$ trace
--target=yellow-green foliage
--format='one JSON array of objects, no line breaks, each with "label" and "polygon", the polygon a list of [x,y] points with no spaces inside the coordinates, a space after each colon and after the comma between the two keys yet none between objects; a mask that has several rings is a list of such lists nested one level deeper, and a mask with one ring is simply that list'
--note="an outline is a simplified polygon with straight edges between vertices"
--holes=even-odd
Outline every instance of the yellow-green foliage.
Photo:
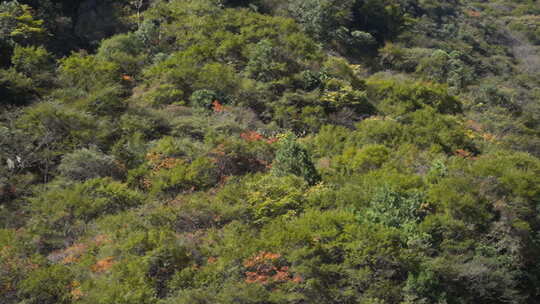
[{"label": "yellow-green foliage", "polygon": [[445,86],[433,83],[423,82],[405,82],[394,80],[381,80],[374,78],[367,81],[368,91],[368,96],[378,107],[383,113],[394,117],[403,115],[423,108],[430,107],[443,114],[455,114],[461,112],[461,104],[455,97],[449,94]]},{"label": "yellow-green foliage", "polygon": [[347,174],[351,174],[355,172],[364,172],[369,170],[378,168],[389,159],[390,150],[383,145],[371,144],[373,145],[367,145],[359,149],[352,147],[345,149],[341,155],[337,156],[333,162],[340,172],[341,171]]},{"label": "yellow-green foliage", "polygon": [[20,4],[16,1],[11,1],[9,2],[5,2],[0,5],[0,20],[2,27],[0,37],[1,40],[6,40],[10,42],[18,42],[31,41],[44,34],[46,30],[43,26],[44,20],[36,19],[33,14],[32,9],[29,5]]},{"label": "yellow-green foliage", "polygon": [[105,85],[109,85],[119,83],[121,79],[121,75],[119,71],[119,67],[115,62],[101,60],[92,55],[81,53],[73,53],[72,55],[61,60],[59,70],[59,77],[66,87],[73,87],[81,89],[85,91],[90,92],[94,89]]},{"label": "yellow-green foliage", "polygon": [[198,190],[207,188],[213,186],[217,183],[216,168],[211,159],[207,158],[199,158],[188,164],[183,164],[181,163],[169,169],[163,169],[151,175],[150,180],[152,191],[156,193],[165,192],[176,192],[184,190]]},{"label": "yellow-green foliage", "polygon": [[283,177],[272,177],[258,178],[252,181],[246,183],[245,187],[248,192],[246,202],[253,215],[254,223],[259,224],[267,222],[273,218],[279,216],[293,217],[300,212],[305,206],[305,190],[308,188],[306,182],[302,179],[291,175]]}]

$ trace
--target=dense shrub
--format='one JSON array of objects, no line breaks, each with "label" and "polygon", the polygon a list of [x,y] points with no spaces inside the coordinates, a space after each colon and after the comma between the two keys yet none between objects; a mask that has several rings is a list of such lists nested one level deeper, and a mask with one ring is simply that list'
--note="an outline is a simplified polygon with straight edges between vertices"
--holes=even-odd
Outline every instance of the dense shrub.
[{"label": "dense shrub", "polygon": [[28,303],[44,303],[46,304],[67,303],[71,302],[69,291],[70,293],[69,287],[75,275],[65,266],[61,265],[52,265],[33,270],[26,280],[21,283],[22,289],[22,294],[28,299]]},{"label": "dense shrub", "polygon": [[28,104],[35,100],[36,92],[31,79],[13,69],[7,70],[0,70],[0,92],[2,95],[2,100],[0,104],[3,108],[14,105],[19,106]]},{"label": "dense shrub", "polygon": [[267,40],[262,40],[253,47],[250,55],[250,59],[247,64],[246,71],[252,77],[257,80],[264,81],[269,81],[278,79],[290,70],[284,62],[280,62],[280,55],[277,47],[273,45],[271,41]]},{"label": "dense shrub", "polygon": [[291,175],[283,177],[274,177],[270,176],[265,178],[258,178],[252,181],[246,183],[248,194],[246,200],[248,207],[252,214],[253,220],[255,224],[263,224],[278,216],[284,216],[293,217],[301,212],[305,203],[304,193],[307,188],[307,183],[302,179]]},{"label": "dense shrub", "polygon": [[171,104],[176,103],[180,103],[184,102],[183,97],[184,99],[184,93],[175,86],[171,84],[161,84],[151,88],[143,95],[143,99],[147,102],[152,105],[158,106],[162,106]]},{"label": "dense shrub", "polygon": [[204,157],[201,157],[190,163],[185,163],[180,160],[174,161],[178,164],[172,166],[170,169],[165,169],[157,171],[150,178],[150,183],[152,191],[159,194],[160,192],[174,194],[183,191],[192,190],[190,191],[205,189],[215,185],[218,181],[217,170],[216,166],[212,160]]},{"label": "dense shrub", "polygon": [[35,215],[30,224],[32,233],[40,239],[40,249],[46,252],[69,244],[84,231],[87,223],[105,214],[111,214],[140,205],[143,201],[143,197],[137,192],[130,189],[124,184],[114,181],[109,178],[98,178],[89,180],[83,183],[70,184],[64,185],[60,183],[49,187],[30,199],[30,212]]},{"label": "dense shrub", "polygon": [[72,55],[61,60],[59,70],[59,78],[66,87],[75,87],[90,92],[103,86],[119,83],[121,79],[121,75],[118,63],[98,59],[94,56],[83,53],[73,53]]},{"label": "dense shrub", "polygon": [[0,4],[0,49],[3,55],[0,63],[0,67],[4,67],[9,64],[9,59],[15,45],[16,44],[28,45],[29,44],[38,42],[44,38],[46,31],[43,25],[44,21],[36,18],[29,5],[22,4],[17,1],[5,1]]},{"label": "dense shrub", "polygon": [[118,65],[124,74],[133,77],[137,76],[141,69],[148,59],[143,43],[135,34],[129,33],[131,34],[125,34],[117,35],[109,39],[102,41],[96,55],[98,59],[103,61],[112,62]]},{"label": "dense shrub", "polygon": [[338,155],[334,161],[334,165],[339,168],[338,170],[347,172],[349,174],[356,172],[362,172],[378,168],[389,159],[390,150],[382,145],[367,145],[358,150],[352,147],[344,150],[342,155]]},{"label": "dense shrub", "polygon": [[99,143],[110,130],[99,130],[99,126],[105,126],[106,122],[101,121],[96,121],[94,117],[88,114],[55,102],[43,102],[31,108],[27,108],[23,115],[18,118],[16,123],[19,128],[25,131],[27,136],[38,142],[43,142],[43,144],[39,145],[41,149],[47,148],[56,149],[63,151],[68,151],[83,144],[94,144]]},{"label": "dense shrub", "polygon": [[413,83],[373,79],[368,82],[368,96],[376,101],[378,109],[387,114],[397,116],[428,107],[434,108],[437,111],[444,114],[455,114],[462,111],[461,103],[453,96],[449,94],[445,86],[421,82]]},{"label": "dense shrub", "polygon": [[439,115],[432,109],[427,109],[418,111],[406,118],[405,122],[408,124],[405,128],[405,135],[407,140],[418,145],[423,148],[430,148],[436,151],[442,149],[444,152],[451,153],[459,149],[465,149],[474,152],[475,147],[467,136],[463,125],[452,116],[444,115]]},{"label": "dense shrub", "polygon": [[93,93],[77,102],[77,105],[88,112],[95,115],[100,115],[104,116],[108,115],[113,116],[117,115],[121,113],[126,109],[127,105],[123,98],[125,94],[124,90],[118,86],[114,86],[112,87],[105,87]]},{"label": "dense shrub", "polygon": [[54,68],[54,61],[51,54],[43,47],[36,47],[32,46],[28,47],[22,47],[17,45],[14,50],[11,60],[13,66],[18,72],[22,73],[28,77],[31,77],[35,80],[47,81],[52,75],[51,74]]},{"label": "dense shrub", "polygon": [[211,109],[215,101],[221,103],[223,98],[220,98],[219,94],[213,91],[209,90],[198,90],[193,93],[190,98],[191,105],[201,108],[206,109]]},{"label": "dense shrub", "polygon": [[62,176],[71,180],[80,181],[101,177],[109,177],[107,176],[118,177],[121,175],[121,168],[114,158],[94,149],[80,149],[64,156],[58,168]]},{"label": "dense shrub", "polygon": [[304,178],[308,183],[312,185],[316,183],[321,179],[311,160],[309,153],[302,145],[298,143],[296,137],[288,133],[280,142],[280,146],[276,153],[276,157],[272,165],[272,173],[278,176],[295,175]]}]

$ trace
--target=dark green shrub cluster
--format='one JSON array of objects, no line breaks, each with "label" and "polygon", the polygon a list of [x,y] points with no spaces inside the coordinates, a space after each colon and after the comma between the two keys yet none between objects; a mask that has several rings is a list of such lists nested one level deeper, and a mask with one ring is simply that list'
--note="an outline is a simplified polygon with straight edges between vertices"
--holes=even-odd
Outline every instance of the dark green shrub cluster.
[{"label": "dark green shrub cluster", "polygon": [[306,149],[304,148],[297,142],[295,137],[291,135],[286,135],[286,137],[281,140],[280,145],[276,153],[275,159],[272,165],[272,172],[278,176],[295,175],[304,178],[308,183],[312,185],[319,181],[320,178],[314,166]]}]

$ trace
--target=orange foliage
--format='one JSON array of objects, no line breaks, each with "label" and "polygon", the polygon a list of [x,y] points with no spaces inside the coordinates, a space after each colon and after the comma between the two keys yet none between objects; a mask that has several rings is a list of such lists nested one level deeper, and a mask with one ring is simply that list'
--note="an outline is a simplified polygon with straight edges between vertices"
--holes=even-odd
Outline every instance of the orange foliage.
[{"label": "orange foliage", "polygon": [[73,300],[77,300],[81,299],[84,295],[82,291],[80,286],[80,282],[76,281],[73,281],[70,286],[72,288],[70,292],[71,296]]},{"label": "orange foliage", "polygon": [[142,183],[142,187],[145,189],[149,189],[152,187],[152,183],[151,180],[147,178],[143,178]]},{"label": "orange foliage", "polygon": [[217,113],[225,112],[226,110],[226,109],[218,100],[214,100],[212,104],[213,111]]},{"label": "orange foliage", "polygon": [[474,156],[472,152],[463,149],[459,149],[454,152],[454,154],[457,156],[466,159],[476,160],[478,158]]},{"label": "orange foliage", "polygon": [[162,169],[171,169],[183,163],[184,163],[184,161],[178,158],[166,157],[162,155],[164,154],[158,153],[147,153],[146,158],[151,165],[153,170],[151,171],[156,172]]},{"label": "orange foliage", "polygon": [[[472,120],[469,120],[465,122],[466,127],[467,127],[477,133],[479,133],[478,135],[484,140],[489,142],[493,142],[497,141],[497,136],[491,133],[485,132],[484,127],[479,123]],[[473,133],[470,134],[472,134],[471,138],[475,138],[477,136]]]},{"label": "orange foliage", "polygon": [[134,81],[134,78],[128,75],[122,75],[122,80],[132,82]]},{"label": "orange foliage", "polygon": [[81,244],[76,244],[64,250],[63,253],[65,256],[61,261],[62,264],[69,264],[78,262],[80,258],[86,251],[88,247],[88,245],[80,243]]},{"label": "orange foliage", "polygon": [[267,138],[265,137],[261,134],[255,131],[248,131],[240,134],[241,138],[245,140],[250,142],[259,141],[265,141],[269,144],[272,144],[278,141],[280,139],[276,138]]},{"label": "orange foliage", "polygon": [[83,293],[80,287],[74,289],[70,292],[72,297],[74,300],[78,300],[82,298],[84,294]]},{"label": "orange foliage", "polygon": [[256,160],[256,162],[262,166],[263,166],[267,169],[271,169],[272,168],[272,164],[266,161],[262,160]]},{"label": "orange foliage", "polygon": [[226,155],[225,149],[225,145],[224,144],[220,144],[210,152],[213,154],[217,154],[216,155],[222,156]]},{"label": "orange foliage", "polygon": [[263,284],[274,283],[293,282],[298,283],[302,282],[302,278],[299,276],[294,276],[290,271],[289,266],[284,265],[280,254],[267,252],[262,252],[251,258],[246,260],[243,264],[247,269],[245,273],[246,278],[244,282],[252,284],[255,283]]},{"label": "orange foliage", "polygon": [[303,278],[301,276],[297,275],[296,274],[292,280],[292,282],[296,283],[298,284],[303,282]]},{"label": "orange foliage", "polygon": [[318,165],[320,168],[324,168],[327,169],[331,167],[331,160],[329,158],[325,157],[326,158],[321,158],[318,163]]},{"label": "orange foliage", "polygon": [[264,140],[264,136],[263,136],[259,133],[255,131],[249,131],[247,132],[241,133],[241,138],[247,141],[253,142],[251,141],[257,141]]},{"label": "orange foliage", "polygon": [[219,184],[222,185],[226,184],[231,178],[231,176],[224,175],[226,176],[221,176],[220,179]]},{"label": "orange foliage", "polygon": [[91,270],[96,273],[101,273],[106,271],[112,268],[113,265],[115,264],[114,257],[108,257],[101,260],[100,260],[95,264],[91,266]]},{"label": "orange foliage", "polygon": [[279,259],[281,256],[280,254],[267,252],[262,252],[260,253],[254,257],[245,261],[244,262],[244,266],[247,268],[254,267],[262,263]]}]

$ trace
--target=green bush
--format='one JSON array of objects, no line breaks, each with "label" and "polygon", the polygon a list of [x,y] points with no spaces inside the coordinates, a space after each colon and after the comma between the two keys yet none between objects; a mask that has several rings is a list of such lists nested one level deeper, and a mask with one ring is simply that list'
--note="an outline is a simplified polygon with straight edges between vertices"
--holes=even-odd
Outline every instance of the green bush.
[{"label": "green bush", "polygon": [[191,105],[197,107],[205,109],[211,109],[213,105],[214,102],[217,101],[221,103],[223,102],[223,98],[217,93],[211,90],[198,90],[193,93],[190,98]]},{"label": "green bush", "polygon": [[121,170],[118,164],[114,158],[94,149],[80,149],[64,156],[58,168],[62,176],[70,180],[79,181],[84,181],[95,178],[104,177],[117,177],[121,176]]},{"label": "green bush", "polygon": [[184,94],[181,90],[177,89],[175,85],[169,84],[163,84],[150,88],[150,90],[143,95],[143,100],[154,106],[162,106],[169,105],[175,103],[183,103]]},{"label": "green bush", "polygon": [[31,78],[29,78],[23,74],[18,72],[14,69],[7,70],[0,70],[0,94],[2,95],[2,99],[0,102],[0,106],[4,108],[5,107],[14,105],[19,106],[26,105],[32,102],[36,97],[36,91]]},{"label": "green bush", "polygon": [[283,95],[279,101],[272,105],[274,111],[273,118],[282,127],[300,132],[310,132],[318,130],[323,125],[328,123],[328,112],[325,108],[331,108],[333,105],[321,102],[321,98],[317,92],[304,93],[297,92],[296,93],[288,92]]},{"label": "green bush", "polygon": [[540,293],[540,219],[539,106],[538,56],[532,38],[539,9],[536,1],[332,0],[227,0],[115,1],[22,0],[0,2],[0,282],[1,304],[129,304],[224,303],[282,304],[319,303],[342,304],[362,303],[391,304],[452,303],[534,304]]},{"label": "green bush", "polygon": [[424,195],[420,192],[404,193],[400,193],[393,190],[387,186],[383,186],[377,190],[367,210],[358,215],[363,219],[386,225],[392,227],[407,229],[411,229],[410,225],[420,222],[424,215],[421,206],[425,201]]},{"label": "green bush", "polygon": [[369,101],[366,92],[353,89],[353,87],[347,83],[334,79],[328,79],[324,84],[325,90],[321,97],[322,105],[330,112],[337,112],[347,108],[353,110],[356,114],[368,115],[373,114],[375,110]]},{"label": "green bush", "polygon": [[417,82],[416,83],[385,80],[370,79],[368,82],[368,97],[375,101],[377,108],[384,113],[393,116],[398,116],[421,109],[428,107],[434,108],[437,112],[445,114],[453,114],[460,113],[462,109],[461,103],[453,96],[449,94],[446,86],[434,84]]},{"label": "green bush", "polygon": [[515,97],[510,94],[502,89],[492,85],[485,85],[480,87],[474,101],[475,101],[477,107],[482,110],[486,110],[490,107],[500,107],[513,112],[519,112],[522,108],[514,101]]},{"label": "green bush", "polygon": [[43,102],[31,107],[26,108],[24,112],[16,121],[17,127],[24,131],[26,135],[37,143],[38,152],[52,151],[52,155],[43,155],[44,159],[56,158],[59,154],[71,151],[81,146],[95,145],[104,143],[111,130],[104,130],[100,127],[107,127],[107,121],[97,121],[94,116],[85,113],[56,102]]},{"label": "green bush", "polygon": [[278,176],[295,175],[304,178],[311,186],[321,180],[320,177],[314,165],[308,152],[302,145],[298,143],[294,135],[288,134],[285,138],[281,139],[279,148],[276,153],[276,156],[272,164],[272,173]]},{"label": "green bush", "polygon": [[124,74],[134,77],[138,76],[143,66],[148,60],[147,50],[145,49],[142,41],[133,32],[128,34],[123,34],[117,35],[106,40],[102,41],[96,55],[96,59],[108,62],[112,62],[118,65]]},{"label": "green bush", "polygon": [[74,53],[70,56],[60,60],[59,74],[59,78],[66,87],[73,87],[81,89],[87,92],[120,83],[121,75],[118,64],[113,62],[101,60],[95,56],[82,53]]},{"label": "green bush", "polygon": [[372,144],[364,146],[360,150],[353,147],[345,149],[342,154],[337,156],[334,160],[334,166],[336,166],[340,172],[348,174],[363,172],[381,167],[389,158],[390,154],[390,150],[383,145]]},{"label": "green bush", "polygon": [[461,89],[473,79],[474,73],[474,69],[464,63],[460,58],[465,57],[460,53],[456,51],[449,53],[442,50],[436,50],[428,57],[423,57],[420,61],[416,71],[425,77],[426,79],[442,83],[446,83],[451,87],[455,89]]},{"label": "green bush", "polygon": [[108,178],[98,178],[89,180],[83,183],[67,184],[58,183],[50,185],[30,199],[30,210],[34,216],[29,225],[33,234],[41,238],[41,250],[47,252],[61,247],[74,241],[86,228],[86,224],[105,214],[113,214],[142,204],[143,196],[139,193],[130,189],[126,185]]},{"label": "green bush", "polygon": [[217,169],[215,164],[211,159],[204,157],[200,157],[189,163],[182,163],[170,169],[161,170],[151,177],[152,187],[153,193],[176,194],[179,192],[191,190],[199,190],[206,189],[213,186],[218,182]]},{"label": "green bush", "polygon": [[252,78],[261,81],[269,81],[279,79],[289,70],[284,62],[280,62],[280,58],[281,54],[278,52],[278,48],[273,45],[271,41],[267,40],[260,40],[253,48],[249,57],[250,59],[247,64],[246,71]]},{"label": "green bush", "polygon": [[403,141],[404,131],[404,126],[400,123],[392,119],[387,119],[376,118],[364,120],[357,125],[357,131],[351,134],[352,138],[350,141],[356,145],[367,144],[382,144],[388,146],[395,146],[399,144]]},{"label": "green bush", "polygon": [[431,55],[432,55],[433,50],[425,48],[408,48],[402,45],[395,43],[386,43],[383,48],[379,49],[381,63],[382,67],[394,69],[400,71],[411,73],[416,71],[418,66],[423,59]]},{"label": "green bush", "polygon": [[112,273],[103,277],[98,277],[92,281],[88,281],[87,285],[81,286],[87,294],[78,301],[87,304],[93,303],[104,304],[114,302],[124,304],[138,303],[145,304],[155,303],[156,299],[155,291],[147,276],[147,272],[150,262],[143,258],[132,257],[124,259],[120,264],[114,266]]},{"label": "green bush", "polygon": [[0,244],[2,244],[2,249],[0,253],[0,287],[0,296],[5,303],[16,303],[21,300],[22,288],[22,283],[34,269],[34,263],[38,262],[39,256],[30,257],[26,254],[35,248],[29,244],[25,237],[19,234],[13,229],[0,229]]},{"label": "green bush", "polygon": [[236,90],[237,76],[234,70],[231,66],[219,63],[207,62],[209,60],[201,53],[197,53],[197,48],[193,47],[192,49],[175,53],[168,58],[144,71],[144,75],[149,79],[158,79],[160,86],[164,86],[163,82],[174,86],[177,95],[183,94],[182,98],[179,98],[180,101],[187,100],[196,90],[213,90],[225,94],[230,94]]},{"label": "green bush", "polygon": [[11,61],[14,69],[28,77],[32,77],[34,81],[38,80],[43,81],[51,81],[53,69],[54,69],[54,61],[52,56],[43,46],[37,47],[33,46],[27,47],[22,47],[18,45],[14,48],[14,52]]},{"label": "green bush", "polygon": [[[391,39],[401,32],[406,23],[405,10],[405,5],[398,1],[391,0],[385,1],[363,1],[349,0],[345,1],[325,0],[321,1],[291,1],[286,7],[287,15],[293,17],[303,26],[306,31],[314,36],[318,39],[326,42],[338,40],[339,43],[347,42],[348,38],[352,40],[361,36],[367,35],[358,33],[362,32],[374,37],[379,43],[387,39]],[[371,44],[372,38],[368,38]]]},{"label": "green bush", "polygon": [[247,191],[246,201],[255,224],[264,224],[279,216],[293,217],[299,214],[305,207],[305,192],[308,186],[304,180],[298,177],[292,176],[278,177],[268,176],[250,181],[245,184]]},{"label": "green bush", "polygon": [[539,39],[540,31],[540,18],[536,15],[524,15],[513,19],[509,25],[511,29],[524,33],[527,38],[535,45],[540,45],[540,37]]},{"label": "green bush", "polygon": [[25,302],[34,304],[67,304],[71,303],[71,296],[69,287],[75,276],[65,265],[52,265],[51,266],[41,267],[31,272],[27,278],[21,283],[21,292]]},{"label": "green bush", "polygon": [[0,66],[4,67],[9,64],[9,59],[12,51],[16,44],[26,45],[38,42],[44,38],[46,31],[43,20],[36,18],[32,9],[29,5],[19,3],[18,1],[3,1],[0,5],[0,44],[3,56],[0,60]]},{"label": "green bush", "polygon": [[405,133],[405,137],[407,141],[415,144],[422,148],[428,148],[436,152],[442,151],[448,153],[452,153],[459,149],[463,149],[475,153],[477,149],[467,135],[464,126],[453,116],[437,114],[433,109],[427,108],[427,109],[414,112],[403,121],[406,125],[404,129]]},{"label": "green bush", "polygon": [[124,91],[121,87],[117,86],[107,87],[96,90],[86,97],[77,102],[77,106],[79,106],[83,109],[90,113],[95,115],[106,116],[114,116],[119,114],[123,112],[127,107],[127,103],[122,99],[125,95]]},{"label": "green bush", "polygon": [[350,134],[350,130],[344,127],[331,125],[324,125],[319,131],[316,135],[307,142],[307,146],[309,147],[309,150],[315,158],[328,157],[338,154],[342,152],[345,146],[345,142]]},{"label": "green bush", "polygon": [[[364,79],[362,79],[364,74],[366,73],[365,69],[360,65],[353,65],[343,58],[334,56],[329,56],[323,64],[323,67],[321,73],[321,81],[328,80],[332,80],[332,78],[343,80],[351,85],[353,90],[358,90],[362,91],[366,89],[366,84]],[[343,86],[343,82],[336,82],[334,79],[333,83],[337,83],[338,87]]]}]

